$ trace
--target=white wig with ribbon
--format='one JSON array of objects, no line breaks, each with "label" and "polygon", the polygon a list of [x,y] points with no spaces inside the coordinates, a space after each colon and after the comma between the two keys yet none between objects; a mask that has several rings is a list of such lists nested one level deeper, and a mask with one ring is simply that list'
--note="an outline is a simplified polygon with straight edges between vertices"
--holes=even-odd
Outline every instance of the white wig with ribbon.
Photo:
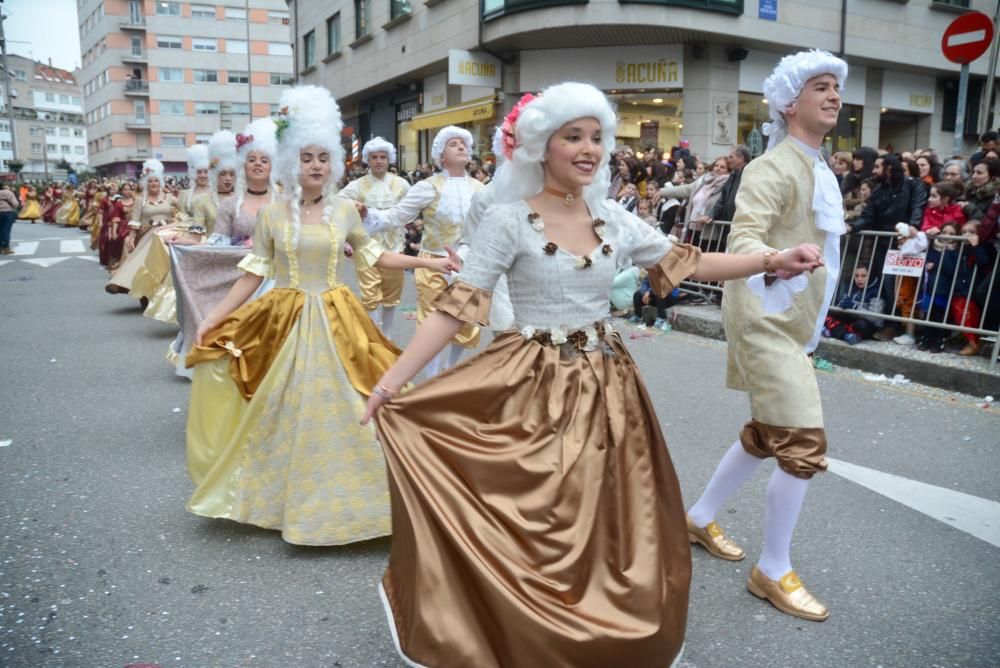
[{"label": "white wig with ribbon", "polygon": [[771,122],[765,123],[762,129],[764,134],[769,137],[767,149],[771,149],[783,140],[787,134],[787,123],[783,114],[792,108],[806,83],[811,79],[820,75],[829,74],[835,77],[842,90],[848,76],[848,66],[846,62],[828,52],[820,50],[810,50],[784,56],[763,84],[763,93],[767,100]]},{"label": "white wig with ribbon", "polygon": [[142,164],[140,185],[145,193],[149,178],[157,178],[161,183],[162,188],[165,169],[163,163],[157,159],[148,159]]},{"label": "white wig with ribbon", "polygon": [[387,153],[389,164],[395,164],[397,157],[396,149],[393,144],[381,137],[376,137],[366,142],[362,150],[362,160],[368,164],[370,153],[383,152]]},{"label": "white wig with ribbon", "polygon": [[276,190],[276,178],[275,161],[277,156],[278,144],[276,135],[277,126],[274,120],[270,118],[261,118],[251,122],[235,137],[238,166],[236,173],[236,214],[240,211],[247,187],[246,180],[245,164],[250,152],[257,151],[263,153],[271,162],[271,170],[268,185],[273,202]]},{"label": "white wig with ribbon", "polygon": [[472,135],[468,130],[455,126],[446,126],[437,133],[432,143],[431,152],[432,159],[438,168],[443,168],[442,159],[443,152],[447,144],[451,139],[458,138],[462,139],[469,155],[471,157],[474,146]]},{"label": "white wig with ribbon", "polygon": [[194,188],[198,170],[209,169],[209,155],[208,146],[204,144],[195,144],[186,148],[186,159],[188,170],[188,175],[191,182],[191,187]]},{"label": "white wig with ribbon", "polygon": [[326,201],[321,222],[328,224],[334,207],[337,185],[343,174],[345,157],[344,150],[340,140],[343,128],[343,124],[339,107],[328,89],[313,86],[298,86],[284,90],[279,101],[280,112],[277,120],[278,150],[275,168],[277,177],[284,187],[285,198],[289,199],[292,216],[292,242],[297,246],[300,228],[300,217],[299,208],[302,197],[302,187],[299,181],[300,167],[300,151],[309,146],[317,146],[329,152],[331,173],[323,189]]},{"label": "white wig with ribbon", "polygon": [[[559,128],[573,120],[584,118],[595,118],[601,126],[601,143],[605,152],[596,167],[593,181],[583,189],[583,196],[592,211],[598,211],[610,186],[610,172],[607,167],[615,145],[617,122],[614,106],[602,92],[588,83],[566,82],[549,87],[522,108],[514,126],[515,147],[508,160],[499,166],[492,181],[496,188],[498,202],[516,201],[537,195],[544,187],[543,160],[549,139]],[[500,149],[498,156],[504,155],[503,138],[494,136],[494,145]]]}]

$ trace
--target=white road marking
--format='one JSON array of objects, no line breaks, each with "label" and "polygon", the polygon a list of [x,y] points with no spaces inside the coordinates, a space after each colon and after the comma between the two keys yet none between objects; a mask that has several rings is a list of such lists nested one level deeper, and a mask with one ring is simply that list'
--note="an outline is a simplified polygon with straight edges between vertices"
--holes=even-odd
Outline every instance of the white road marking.
[{"label": "white road marking", "polygon": [[951,490],[838,460],[829,458],[829,471],[930,517],[1000,548],[1000,503],[990,500]]},{"label": "white road marking", "polygon": [[89,255],[77,255],[79,256],[74,256],[78,259],[90,261],[95,262],[99,262],[99,258],[97,256]]},{"label": "white road marking", "polygon": [[16,242],[16,246],[14,248],[14,256],[29,255],[34,255],[37,251],[39,244],[36,240],[31,242]]},{"label": "white road marking", "polygon": [[69,257],[49,257],[45,258],[41,258],[25,259],[20,261],[33,264],[42,267],[47,268],[66,260],[72,259]]},{"label": "white road marking", "polygon": [[0,266],[14,262],[13,260],[3,260],[1,261],[0,262]]},{"label": "white road marking", "polygon": [[77,239],[73,240],[60,240],[60,253],[66,254],[85,253],[86,249],[82,240]]},{"label": "white road marking", "polygon": [[986,37],[986,29],[982,29],[969,32],[950,35],[947,40],[947,46],[952,47],[976,42],[985,41]]}]

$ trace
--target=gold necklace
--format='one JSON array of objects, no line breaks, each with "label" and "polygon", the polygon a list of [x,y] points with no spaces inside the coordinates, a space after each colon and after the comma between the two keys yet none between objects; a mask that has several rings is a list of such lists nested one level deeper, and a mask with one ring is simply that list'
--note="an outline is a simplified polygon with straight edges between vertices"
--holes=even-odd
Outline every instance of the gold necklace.
[{"label": "gold necklace", "polygon": [[576,201],[576,196],[572,193],[565,193],[550,187],[546,186],[542,189],[548,193],[563,198],[563,204],[567,207],[572,207]]}]

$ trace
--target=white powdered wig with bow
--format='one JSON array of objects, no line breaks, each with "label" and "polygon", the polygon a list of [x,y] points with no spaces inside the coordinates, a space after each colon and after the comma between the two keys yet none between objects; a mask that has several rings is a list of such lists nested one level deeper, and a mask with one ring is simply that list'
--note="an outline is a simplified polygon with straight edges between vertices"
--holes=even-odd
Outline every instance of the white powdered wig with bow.
[{"label": "white powdered wig with bow", "polygon": [[784,57],[763,84],[763,93],[767,100],[771,122],[763,123],[763,134],[769,137],[767,149],[772,149],[787,136],[787,123],[783,115],[787,111],[794,105],[807,81],[815,77],[825,74],[833,74],[842,90],[847,79],[848,67],[845,61],[825,51],[817,50],[797,52]]},{"label": "white powdered wig with bow", "polygon": [[148,159],[142,164],[141,179],[141,186],[144,193],[146,190],[146,186],[149,178],[155,178],[159,180],[162,187],[165,169],[163,163],[157,159]]},{"label": "white powdered wig with bow", "polygon": [[277,126],[274,120],[268,117],[255,120],[248,124],[243,131],[235,136],[238,167],[236,171],[236,215],[239,215],[247,187],[245,167],[246,161],[251,152],[256,151],[263,153],[270,161],[271,169],[268,186],[271,196],[271,202],[276,198],[276,170],[274,166],[278,149],[278,143],[276,135]]},{"label": "white powdered wig with bow", "polygon": [[238,160],[235,134],[228,130],[221,130],[214,133],[208,141],[210,194],[214,202],[218,205],[218,195],[217,188],[219,172],[230,171],[237,172]]},{"label": "white powdered wig with bow", "polygon": [[370,153],[384,152],[387,154],[389,164],[395,164],[397,157],[396,149],[393,144],[381,137],[376,137],[366,142],[362,149],[362,159],[367,165]]}]

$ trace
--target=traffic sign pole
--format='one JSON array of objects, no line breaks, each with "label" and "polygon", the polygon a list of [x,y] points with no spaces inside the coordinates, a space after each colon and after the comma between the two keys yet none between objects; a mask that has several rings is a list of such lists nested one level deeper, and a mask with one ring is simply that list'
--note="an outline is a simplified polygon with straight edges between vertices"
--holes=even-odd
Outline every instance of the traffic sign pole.
[{"label": "traffic sign pole", "polygon": [[968,88],[969,72],[970,67],[968,63],[961,65],[960,81],[959,86],[953,144],[953,155],[961,155],[962,151],[965,121]]}]

